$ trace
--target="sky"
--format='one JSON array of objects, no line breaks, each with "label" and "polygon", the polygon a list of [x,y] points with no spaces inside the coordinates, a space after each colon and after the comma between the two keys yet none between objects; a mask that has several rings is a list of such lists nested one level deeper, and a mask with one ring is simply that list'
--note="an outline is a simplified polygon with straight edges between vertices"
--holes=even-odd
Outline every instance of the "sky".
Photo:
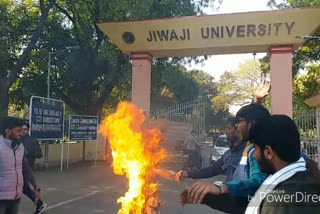
[{"label": "sky", "polygon": [[[225,71],[233,71],[237,69],[239,64],[245,62],[246,60],[253,59],[253,54],[234,54],[232,55],[216,55],[212,56],[202,64],[194,65],[193,63],[188,69],[199,69],[204,71],[212,75],[215,78],[216,82]],[[241,12],[256,11],[260,11],[271,10],[267,6],[267,0],[224,0],[218,11],[213,11],[212,7],[204,9],[204,12],[209,15],[211,14],[230,13]],[[263,53],[260,53],[256,55],[256,58],[261,58],[267,54]]]}]

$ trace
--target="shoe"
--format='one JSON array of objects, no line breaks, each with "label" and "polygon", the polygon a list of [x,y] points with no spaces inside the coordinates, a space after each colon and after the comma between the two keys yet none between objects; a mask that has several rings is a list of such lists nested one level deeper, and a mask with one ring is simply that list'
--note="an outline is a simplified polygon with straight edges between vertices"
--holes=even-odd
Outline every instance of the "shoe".
[{"label": "shoe", "polygon": [[43,213],[43,212],[47,206],[47,204],[41,200],[39,200],[37,204],[36,210],[34,214],[39,214]]}]

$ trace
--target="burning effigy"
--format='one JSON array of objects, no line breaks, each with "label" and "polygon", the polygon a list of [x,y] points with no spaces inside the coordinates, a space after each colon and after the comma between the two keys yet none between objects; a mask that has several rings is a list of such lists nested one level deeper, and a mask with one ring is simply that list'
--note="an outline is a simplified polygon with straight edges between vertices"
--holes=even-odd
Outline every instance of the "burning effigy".
[{"label": "burning effigy", "polygon": [[145,116],[143,110],[138,108],[134,104],[127,102],[122,102],[118,104],[117,111],[105,118],[100,128],[100,132],[108,139],[110,145],[113,162],[112,164],[113,170],[116,175],[125,175],[128,180],[128,190],[125,195],[117,199],[117,203],[122,204],[118,214],[146,214],[157,213],[161,201],[157,193],[158,185],[155,180],[155,176],[170,177],[174,177],[174,173],[170,175],[170,171],[155,168],[159,162],[167,157],[167,152],[161,147],[162,133],[158,128],[149,128],[143,125],[145,121]]}]

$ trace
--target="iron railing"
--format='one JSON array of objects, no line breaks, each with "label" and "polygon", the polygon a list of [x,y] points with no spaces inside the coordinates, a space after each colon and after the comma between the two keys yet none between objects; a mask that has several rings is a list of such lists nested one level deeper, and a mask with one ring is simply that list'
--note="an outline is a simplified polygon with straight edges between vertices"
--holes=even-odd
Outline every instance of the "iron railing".
[{"label": "iron railing", "polygon": [[183,123],[192,124],[193,130],[197,131],[199,135],[205,132],[205,103],[204,99],[201,98],[190,101],[187,101],[175,104],[168,107],[167,108],[157,109],[151,112],[151,119],[167,119],[170,121],[178,123]]},{"label": "iron railing", "polygon": [[317,162],[320,167],[320,156],[319,158],[320,150],[320,110],[312,109],[308,110],[306,110],[298,112],[295,116],[294,119],[298,127],[300,132],[301,142],[301,149],[303,154],[305,154],[310,157]]}]

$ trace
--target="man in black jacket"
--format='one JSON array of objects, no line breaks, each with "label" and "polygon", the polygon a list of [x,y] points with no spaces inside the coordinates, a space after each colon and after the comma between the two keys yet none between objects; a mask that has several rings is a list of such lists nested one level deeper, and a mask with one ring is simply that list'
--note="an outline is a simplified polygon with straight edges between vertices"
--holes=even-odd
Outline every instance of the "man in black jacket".
[{"label": "man in black jacket", "polygon": [[23,129],[23,135],[21,138],[21,142],[23,143],[25,150],[25,156],[28,161],[28,162],[32,169],[34,169],[35,163],[35,159],[37,158],[41,158],[42,156],[42,152],[39,144],[36,138],[33,137],[29,135],[29,125],[28,123],[24,123],[26,124],[22,127]]},{"label": "man in black jacket", "polygon": [[36,181],[31,168],[25,157],[23,161],[23,166],[22,170],[24,182],[23,189],[23,194],[24,194],[35,204],[36,208],[36,210],[34,214],[39,214],[43,213],[43,212],[47,206],[47,204],[41,200],[40,195],[40,189],[36,183]]},{"label": "man in black jacket", "polygon": [[246,142],[242,142],[238,134],[236,124],[238,120],[234,117],[230,117],[227,122],[226,132],[227,140],[231,142],[230,149],[224,153],[222,157],[217,160],[212,166],[202,169],[193,170],[189,171],[180,171],[181,175],[180,178],[182,179],[186,177],[196,179],[203,178],[207,178],[222,174],[226,174],[226,181],[234,180],[234,174],[235,170],[239,163],[246,145]]},{"label": "man in black jacket", "polygon": [[263,172],[271,174],[263,183],[257,191],[247,207],[246,214],[259,214],[288,213],[292,214],[299,213],[320,213],[320,173],[315,163],[309,159],[300,156],[300,138],[298,130],[294,122],[287,115],[273,115],[271,118],[258,121],[256,125],[250,130],[249,139],[253,144],[255,149],[254,156]]},{"label": "man in black jacket", "polygon": [[[35,161],[36,158],[41,158],[42,154],[40,146],[36,138],[29,136],[29,125],[30,124],[26,123],[22,126],[23,130],[23,135],[21,138],[21,142],[23,143],[25,150],[25,157],[23,163],[23,174],[24,180],[23,193],[36,205],[36,209],[35,214],[41,214],[46,207],[48,205],[40,199],[39,194],[40,194],[40,190],[37,186],[32,171],[34,169]],[[32,185],[33,189],[31,187]]]}]

